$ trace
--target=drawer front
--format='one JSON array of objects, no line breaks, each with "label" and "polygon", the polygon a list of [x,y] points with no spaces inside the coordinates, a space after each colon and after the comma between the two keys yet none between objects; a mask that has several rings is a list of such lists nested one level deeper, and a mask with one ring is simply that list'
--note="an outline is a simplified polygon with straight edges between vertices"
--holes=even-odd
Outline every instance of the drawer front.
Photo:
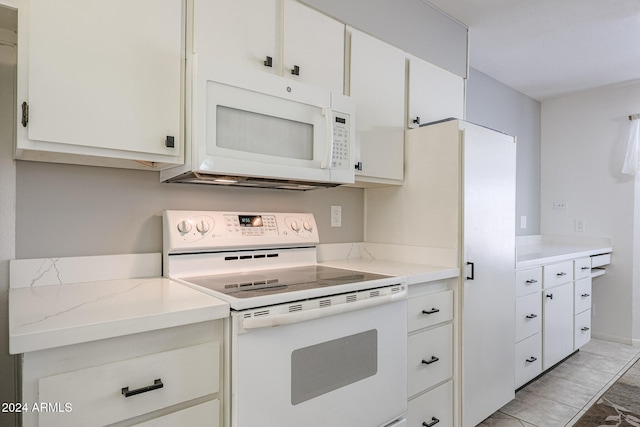
[{"label": "drawer front", "polygon": [[577,314],[582,312],[591,308],[592,296],[591,298],[592,290],[592,280],[590,277],[575,281],[574,311],[574,313]]},{"label": "drawer front", "polygon": [[542,287],[542,267],[537,267],[532,269],[520,270],[516,270],[516,297],[518,297],[532,293],[540,291]]},{"label": "drawer front", "polygon": [[220,424],[220,403],[217,399],[203,403],[157,418],[144,422],[136,424],[132,427],[173,427],[178,426],[201,427],[218,427]]},{"label": "drawer front", "polygon": [[435,293],[409,299],[408,304],[408,330],[409,332],[423,328],[428,327],[444,322],[449,321],[453,319],[453,291],[448,291]]},{"label": "drawer front", "polygon": [[587,257],[574,260],[574,275],[575,281],[582,278],[591,277],[591,257]]},{"label": "drawer front", "polygon": [[574,269],[572,260],[560,263],[554,264],[543,267],[543,288],[547,288],[573,281],[573,273]]},{"label": "drawer front", "polygon": [[433,425],[439,427],[453,427],[453,389],[452,380],[408,402],[407,427],[421,427],[427,425]]},{"label": "drawer front", "polygon": [[611,262],[611,254],[601,254],[603,255],[592,256],[591,259],[591,267],[598,267],[606,265],[609,265]]},{"label": "drawer front", "polygon": [[574,350],[578,349],[590,341],[591,337],[591,310],[587,310],[575,316],[575,323]]},{"label": "drawer front", "polygon": [[537,376],[542,372],[542,334],[538,333],[516,344],[515,351],[515,382],[516,380],[515,389],[520,387]]},{"label": "drawer front", "polygon": [[[99,425],[104,425],[127,419],[189,400],[217,392],[219,388],[220,378],[220,346],[216,341],[131,359],[108,364],[41,378],[38,385],[39,399],[43,402],[70,402],[73,409],[69,412],[40,412],[40,426]],[[129,393],[141,390],[148,386],[151,390],[125,397],[125,387]]]},{"label": "drawer front", "polygon": [[516,343],[530,336],[541,332],[542,328],[542,308],[541,293],[540,292],[521,297],[516,299]]},{"label": "drawer front", "polygon": [[427,389],[451,377],[453,373],[452,369],[453,349],[453,339],[452,335],[453,327],[450,323],[430,330],[425,331],[409,336],[408,341],[407,369],[408,371],[408,395],[411,396]]}]

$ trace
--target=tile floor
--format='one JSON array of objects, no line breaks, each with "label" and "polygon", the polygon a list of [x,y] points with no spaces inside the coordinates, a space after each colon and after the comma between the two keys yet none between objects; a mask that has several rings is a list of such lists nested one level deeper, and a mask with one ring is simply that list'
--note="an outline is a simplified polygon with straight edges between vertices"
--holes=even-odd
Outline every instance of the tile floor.
[{"label": "tile floor", "polygon": [[640,358],[640,348],[608,341],[592,339],[587,345],[562,363],[516,393],[515,399],[510,402],[478,426],[480,427],[557,427],[572,426],[580,417],[623,372]]}]

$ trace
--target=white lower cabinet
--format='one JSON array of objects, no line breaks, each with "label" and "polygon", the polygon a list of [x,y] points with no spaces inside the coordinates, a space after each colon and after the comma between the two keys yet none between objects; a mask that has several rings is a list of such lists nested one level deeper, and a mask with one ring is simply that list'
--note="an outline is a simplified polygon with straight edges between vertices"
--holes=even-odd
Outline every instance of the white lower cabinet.
[{"label": "white lower cabinet", "polygon": [[573,352],[573,342],[574,332],[573,325],[574,321],[573,306],[573,282],[569,282],[543,291],[543,310],[544,315],[543,324],[543,369],[546,370],[562,360]]},{"label": "white lower cabinet", "polygon": [[23,425],[48,427],[67,426],[99,426],[117,423],[146,426],[182,425],[197,426],[221,426],[222,376],[222,320],[196,324],[27,353],[23,355],[23,402],[47,404],[42,410],[23,413]]},{"label": "white lower cabinet", "polygon": [[453,384],[454,368],[454,294],[452,290],[443,290],[446,284],[437,282],[430,287],[424,284],[410,286],[408,325],[407,377],[409,399],[407,421],[407,427],[439,426],[454,426],[454,388]]},{"label": "white lower cabinet", "polygon": [[591,340],[591,325],[592,281],[591,277],[576,280],[575,284],[574,307],[575,316],[574,321],[574,350],[577,350]]},{"label": "white lower cabinet", "polygon": [[516,380],[515,388],[519,388],[539,375],[542,371],[542,333],[540,332],[517,343],[515,351],[515,382]]},{"label": "white lower cabinet", "polygon": [[591,337],[591,310],[587,310],[575,316],[574,344],[576,350],[578,349],[590,341]]},{"label": "white lower cabinet", "polygon": [[448,381],[440,386],[421,395],[410,401],[408,405],[407,427],[412,427],[435,426],[442,427],[453,426],[453,417],[452,413],[453,401],[453,385],[452,381]]}]

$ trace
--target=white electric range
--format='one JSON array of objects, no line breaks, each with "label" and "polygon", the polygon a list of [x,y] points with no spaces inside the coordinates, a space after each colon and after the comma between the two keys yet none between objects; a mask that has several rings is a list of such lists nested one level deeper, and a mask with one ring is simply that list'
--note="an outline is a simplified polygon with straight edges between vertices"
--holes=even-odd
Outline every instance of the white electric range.
[{"label": "white electric range", "polygon": [[232,308],[228,337],[231,403],[228,420],[231,427],[297,427],[301,425],[312,427],[374,427],[403,425],[407,405],[406,368],[406,339],[407,335],[406,284],[396,277],[328,267],[316,264],[316,252],[319,236],[314,216],[308,213],[280,213],[193,211],[164,211],[164,275],[193,288],[228,302]]}]

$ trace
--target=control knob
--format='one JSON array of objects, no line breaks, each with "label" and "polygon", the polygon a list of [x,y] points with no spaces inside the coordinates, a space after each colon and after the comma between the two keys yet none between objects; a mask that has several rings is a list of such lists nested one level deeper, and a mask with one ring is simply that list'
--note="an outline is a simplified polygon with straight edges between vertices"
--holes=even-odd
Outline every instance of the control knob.
[{"label": "control knob", "polygon": [[311,222],[306,220],[303,223],[303,225],[304,229],[310,232],[311,232],[313,228]]},{"label": "control knob", "polygon": [[207,222],[203,220],[200,220],[196,225],[196,226],[197,231],[203,234],[207,233],[210,229],[210,224]]},{"label": "control knob", "polygon": [[290,226],[293,231],[298,232],[300,230],[300,226],[297,221],[295,221],[295,220],[291,222]]},{"label": "control knob", "polygon": [[191,231],[192,227],[191,223],[190,222],[186,220],[183,220],[178,223],[177,228],[182,234],[187,233]]}]

